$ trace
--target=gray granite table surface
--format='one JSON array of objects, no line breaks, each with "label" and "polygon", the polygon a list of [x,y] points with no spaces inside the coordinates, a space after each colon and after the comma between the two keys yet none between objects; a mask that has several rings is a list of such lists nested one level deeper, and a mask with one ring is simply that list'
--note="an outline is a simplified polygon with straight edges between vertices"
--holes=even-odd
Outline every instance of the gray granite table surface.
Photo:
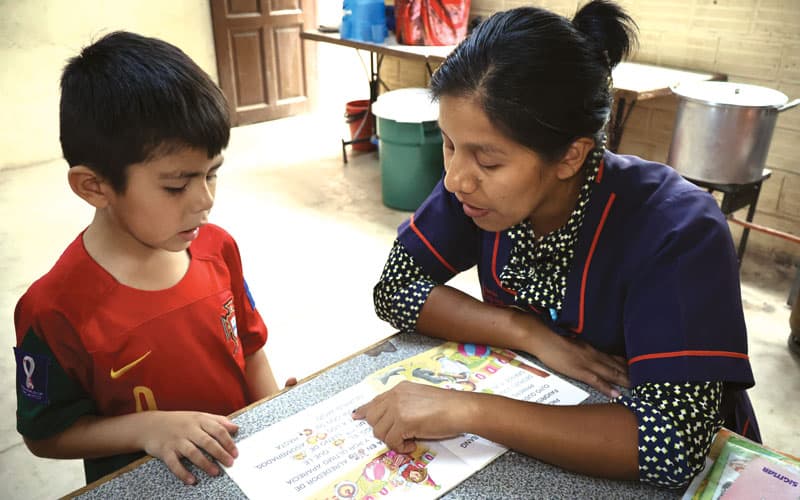
[{"label": "gray granite table surface", "polygon": [[[510,450],[442,496],[448,500],[567,498],[611,498],[616,499],[639,498],[656,499],[681,497],[681,491],[661,489],[637,482],[605,480],[572,473]],[[241,440],[271,424],[297,413],[364,379],[370,373],[439,345],[443,341],[415,334],[403,333],[392,337],[380,346],[337,365],[292,389],[249,409],[233,419],[240,426],[235,441]],[[200,481],[194,486],[183,485],[160,460],[152,459],[131,470],[80,494],[76,498],[87,499],[194,498],[203,499],[247,499],[244,494],[226,473],[212,478],[193,466],[188,466]],[[588,392],[590,396],[583,404],[601,403],[608,400],[604,395],[584,384],[567,378],[571,382]]]}]

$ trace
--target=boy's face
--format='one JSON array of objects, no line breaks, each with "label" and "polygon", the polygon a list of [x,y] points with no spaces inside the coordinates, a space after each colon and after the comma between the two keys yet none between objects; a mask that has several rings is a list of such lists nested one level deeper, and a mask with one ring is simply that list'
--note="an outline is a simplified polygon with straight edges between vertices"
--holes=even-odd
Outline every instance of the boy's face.
[{"label": "boy's face", "polygon": [[119,229],[131,238],[131,243],[153,249],[159,249],[176,252],[186,250],[198,235],[200,227],[206,223],[214,201],[217,171],[223,160],[221,154],[209,159],[205,150],[184,148],[153,159],[128,166],[126,190],[122,193],[113,193],[109,205],[109,211]]}]

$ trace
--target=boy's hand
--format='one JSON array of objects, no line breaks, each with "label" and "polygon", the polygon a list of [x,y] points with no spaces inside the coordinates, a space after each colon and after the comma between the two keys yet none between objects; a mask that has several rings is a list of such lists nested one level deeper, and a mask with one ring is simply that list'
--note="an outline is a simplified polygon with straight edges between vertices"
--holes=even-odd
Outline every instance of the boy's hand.
[{"label": "boy's hand", "polygon": [[196,484],[196,479],[181,462],[181,458],[185,458],[211,476],[220,474],[220,467],[207,458],[201,450],[206,452],[218,461],[227,466],[231,466],[239,453],[231,436],[238,430],[238,426],[225,417],[206,413],[182,411],[153,412],[152,417],[158,421],[150,420],[143,432],[143,449],[150,455],[161,459],[167,466],[171,472],[186,484]]}]

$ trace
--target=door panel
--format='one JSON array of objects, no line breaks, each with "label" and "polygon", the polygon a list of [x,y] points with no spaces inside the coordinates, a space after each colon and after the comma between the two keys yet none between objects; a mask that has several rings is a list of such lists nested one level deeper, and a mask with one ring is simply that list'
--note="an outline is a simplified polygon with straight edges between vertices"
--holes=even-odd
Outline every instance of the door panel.
[{"label": "door panel", "polygon": [[275,119],[308,111],[310,107],[308,78],[315,75],[315,62],[313,52],[306,52],[300,36],[304,26],[315,27],[315,0],[211,0],[212,19],[220,85],[230,104],[232,124],[237,125]]},{"label": "door panel", "polygon": [[231,32],[231,54],[233,65],[233,71],[236,88],[235,96],[237,108],[243,108],[262,105],[268,102],[268,96],[267,75],[264,67],[265,55],[263,51],[264,44],[261,31],[244,31],[240,32]]},{"label": "door panel", "polygon": [[253,13],[257,14],[259,11],[258,4],[260,3],[256,0],[228,0],[227,5],[228,9],[227,10],[228,13],[233,15],[238,14],[244,14]]},{"label": "door panel", "polygon": [[296,0],[272,0],[270,2],[272,11],[287,10],[299,10],[300,8],[299,2]]},{"label": "door panel", "polygon": [[303,77],[303,66],[302,41],[299,36],[303,26],[279,28],[275,31],[274,46],[278,48],[276,54],[277,62],[276,66],[277,70],[279,97],[280,102],[289,99],[303,98],[305,94],[305,81]]}]

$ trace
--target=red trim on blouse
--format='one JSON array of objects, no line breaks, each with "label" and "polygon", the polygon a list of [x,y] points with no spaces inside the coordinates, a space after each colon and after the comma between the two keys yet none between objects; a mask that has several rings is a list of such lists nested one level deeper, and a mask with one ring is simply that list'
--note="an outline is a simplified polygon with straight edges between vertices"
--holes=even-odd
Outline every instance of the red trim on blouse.
[{"label": "red trim on blouse", "polygon": [[584,266],[581,284],[579,307],[579,316],[578,327],[572,330],[578,334],[582,333],[584,325],[585,299],[585,295],[588,272],[599,237],[603,229],[605,222],[616,197],[615,193],[612,192],[607,202],[593,238]]},{"label": "red trim on blouse", "polygon": [[684,350],[682,351],[667,352],[647,354],[634,357],[628,360],[628,364],[631,365],[636,362],[651,359],[672,358],[676,357],[691,356],[727,357],[733,358],[748,359],[748,355],[743,353],[726,351],[696,350]]},{"label": "red trim on blouse", "polygon": [[496,269],[497,269],[497,258],[499,246],[500,236],[500,232],[495,232],[495,239],[493,247],[493,251],[491,265],[493,278],[498,286],[503,290],[512,295],[516,296],[517,292],[514,290],[509,289],[504,287],[498,277]]},{"label": "red trim on blouse", "polygon": [[453,266],[449,264],[433,246],[421,232],[416,226],[414,220],[414,215],[412,214],[410,218],[410,226],[414,232],[418,237],[425,245],[431,252],[440,262],[444,267],[454,274],[457,274],[458,272]]},{"label": "red trim on blouse", "polygon": [[601,182],[604,170],[604,159],[602,159],[598,167],[597,176],[596,174],[595,182],[596,184],[600,184]]}]

